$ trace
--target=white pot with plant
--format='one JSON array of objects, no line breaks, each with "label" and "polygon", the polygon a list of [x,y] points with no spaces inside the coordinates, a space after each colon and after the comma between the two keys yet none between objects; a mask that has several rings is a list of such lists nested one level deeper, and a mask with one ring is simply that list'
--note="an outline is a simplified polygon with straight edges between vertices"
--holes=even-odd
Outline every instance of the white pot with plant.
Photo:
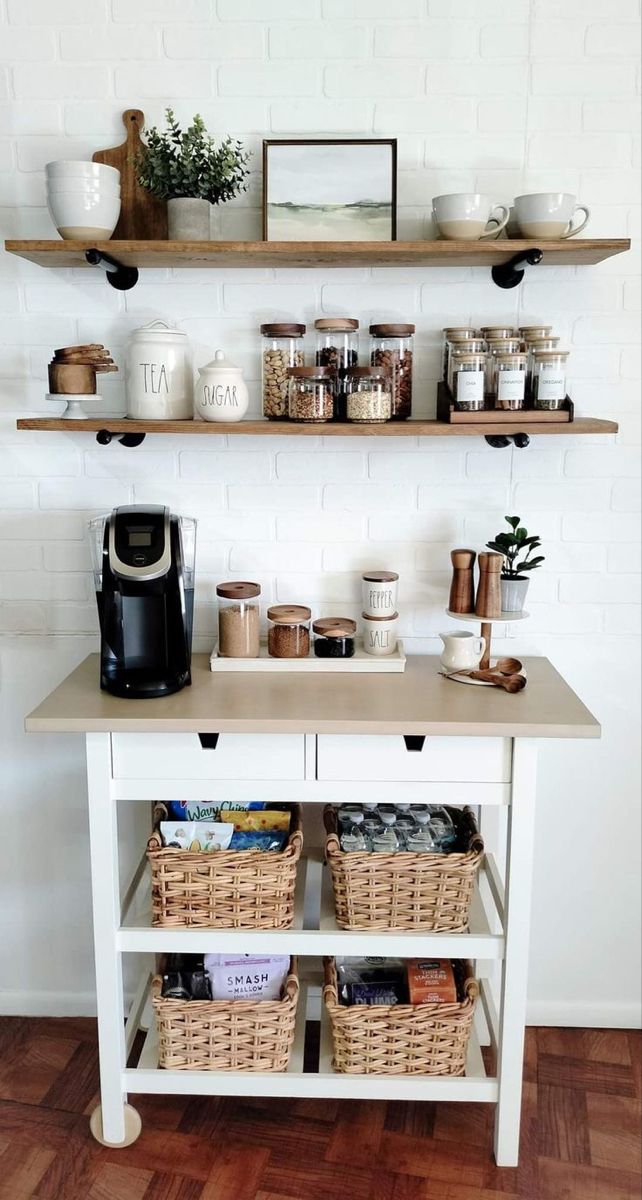
[{"label": "white pot with plant", "polygon": [[510,532],[501,532],[486,544],[488,548],[503,555],[504,561],[501,578],[501,606],[503,612],[522,613],[529,584],[529,572],[538,567],[546,560],[543,556],[530,557],[542,544],[538,535],[529,535],[527,529],[521,525],[519,516],[506,516],[505,519],[510,528]]},{"label": "white pot with plant", "polygon": [[192,241],[209,240],[211,205],[221,204],[247,189],[249,153],[245,152],[241,142],[228,137],[218,143],[207,133],[202,117],[197,113],[186,130],[181,129],[172,109],[166,109],[167,130],[159,131],[155,126],[147,133],[147,144],[137,162],[138,183],[156,197],[167,200],[168,216],[168,236],[169,240]]}]

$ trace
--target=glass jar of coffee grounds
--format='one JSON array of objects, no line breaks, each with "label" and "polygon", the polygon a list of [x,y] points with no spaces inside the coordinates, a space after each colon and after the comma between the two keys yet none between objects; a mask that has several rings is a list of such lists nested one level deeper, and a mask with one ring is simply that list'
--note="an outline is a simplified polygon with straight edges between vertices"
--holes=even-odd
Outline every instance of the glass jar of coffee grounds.
[{"label": "glass jar of coffee grounds", "polygon": [[392,409],[391,381],[389,376],[379,367],[354,367],[346,372],[345,386],[346,398],[346,415],[349,422],[384,422],[390,420]]},{"label": "glass jar of coffee grounds", "polygon": [[359,323],[357,319],[341,317],[315,319],[316,341],[315,361],[317,365],[330,367],[335,374],[335,416],[340,420],[346,420],[346,400],[345,377],[348,369],[358,365],[358,339]]},{"label": "glass jar of coffee grounds", "polygon": [[304,324],[286,323],[268,323],[261,325],[260,330],[262,337],[262,399],[264,416],[270,419],[286,419],[288,415],[288,371],[291,366],[304,366],[303,338],[307,329]]},{"label": "glass jar of coffee grounds", "polygon": [[333,419],[335,406],[335,374],[331,367],[312,366],[308,367],[294,367],[289,369],[289,420],[300,422],[325,422]]},{"label": "glass jar of coffee grounds", "polygon": [[337,658],[344,659],[353,657],[355,649],[356,622],[349,618],[324,618],[314,621],[312,628],[315,635],[314,642],[314,655],[319,658]]},{"label": "glass jar of coffee grounds", "polygon": [[268,608],[268,652],[270,656],[278,658],[307,658],[310,650],[310,627],[311,609],[303,605],[276,605]]},{"label": "glass jar of coffee grounds", "polygon": [[260,616],[258,598],[261,592],[260,585],[252,582],[232,581],[217,585],[216,592],[219,607],[218,618],[218,631],[219,635],[218,652],[219,657],[236,658],[259,658]]},{"label": "glass jar of coffee grounds", "polygon": [[370,325],[371,350],[370,357],[371,365],[379,367],[390,376],[392,388],[392,419],[408,419],[411,414],[412,388],[413,346],[414,324],[381,323]]}]

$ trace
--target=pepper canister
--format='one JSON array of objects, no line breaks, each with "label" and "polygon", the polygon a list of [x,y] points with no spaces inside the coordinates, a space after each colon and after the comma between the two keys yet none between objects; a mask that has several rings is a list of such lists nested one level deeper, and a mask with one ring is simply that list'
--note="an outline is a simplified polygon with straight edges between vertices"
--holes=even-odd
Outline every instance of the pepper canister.
[{"label": "pepper canister", "polygon": [[366,571],[362,575],[363,610],[366,616],[379,618],[384,617],[391,619],[396,612],[397,604],[398,573],[391,571]]},{"label": "pepper canister", "polygon": [[231,362],[221,350],[217,350],[212,361],[198,370],[199,378],[196,383],[194,394],[194,409],[196,415],[209,422],[240,422],[247,412],[249,401],[248,389],[243,378],[243,370]]},{"label": "pepper canister", "polygon": [[191,350],[187,334],[161,320],[156,320],[133,331],[130,337],[125,356],[125,375],[128,417],[147,421],[188,420],[193,418],[193,374]]}]

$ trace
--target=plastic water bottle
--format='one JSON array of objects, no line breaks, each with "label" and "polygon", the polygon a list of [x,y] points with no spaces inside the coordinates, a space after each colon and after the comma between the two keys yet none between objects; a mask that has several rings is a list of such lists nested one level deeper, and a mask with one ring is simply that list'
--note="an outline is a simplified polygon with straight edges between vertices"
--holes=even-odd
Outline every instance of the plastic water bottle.
[{"label": "plastic water bottle", "polygon": [[351,824],[345,826],[342,831],[340,839],[341,849],[345,852],[362,852],[369,851],[371,847],[370,842],[366,835],[363,827],[364,819],[364,814],[360,811],[353,813],[353,820]]},{"label": "plastic water bottle", "polygon": [[436,842],[431,828],[430,815],[427,810],[415,813],[415,824],[414,829],[409,831],[406,836],[406,851],[416,853],[439,853],[441,848]]},{"label": "plastic water bottle", "polygon": [[360,806],[353,804],[348,805],[342,805],[337,811],[337,821],[340,829],[350,826],[354,822],[355,817],[364,816]]},{"label": "plastic water bottle", "polygon": [[435,840],[438,844],[441,850],[445,853],[452,851],[457,840],[457,834],[452,820],[447,811],[441,806],[429,805],[430,817],[430,824]]},{"label": "plastic water bottle", "polygon": [[374,833],[372,837],[372,851],[380,853],[394,853],[399,852],[402,847],[402,839],[399,832],[396,828],[396,816],[395,812],[384,811],[380,808],[379,812],[381,820],[381,827],[380,831]]},{"label": "plastic water bottle", "polygon": [[409,804],[405,805],[398,804],[396,815],[396,828],[401,831],[406,835],[414,828],[416,824],[414,815]]}]

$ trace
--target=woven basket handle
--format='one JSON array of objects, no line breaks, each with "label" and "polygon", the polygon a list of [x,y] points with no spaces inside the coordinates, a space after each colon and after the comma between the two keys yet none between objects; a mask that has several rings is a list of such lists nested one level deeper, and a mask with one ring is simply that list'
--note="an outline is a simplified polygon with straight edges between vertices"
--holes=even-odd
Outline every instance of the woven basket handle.
[{"label": "woven basket handle", "polygon": [[290,845],[300,856],[303,846],[303,832],[298,828],[291,836],[290,841]]},{"label": "woven basket handle", "polygon": [[298,977],[294,974],[289,974],[285,982],[284,997],[286,997],[290,1000],[295,1000],[298,996],[300,987]]},{"label": "woven basket handle", "polygon": [[337,827],[337,817],[335,809],[328,804],[324,809],[323,818],[327,835],[326,844],[326,853],[336,854],[340,852],[340,844]]},{"label": "woven basket handle", "polygon": [[155,851],[163,848],[163,841],[159,832],[154,832],[149,838],[147,844],[147,851]]},{"label": "woven basket handle", "polygon": [[460,818],[459,831],[461,839],[466,845],[466,853],[484,852],[484,843],[483,838],[477,826],[475,815],[470,807],[466,807],[461,811]]},{"label": "woven basket handle", "polygon": [[151,989],[152,998],[157,999],[161,997],[162,989],[162,979],[160,975],[156,975],[152,980]]}]

